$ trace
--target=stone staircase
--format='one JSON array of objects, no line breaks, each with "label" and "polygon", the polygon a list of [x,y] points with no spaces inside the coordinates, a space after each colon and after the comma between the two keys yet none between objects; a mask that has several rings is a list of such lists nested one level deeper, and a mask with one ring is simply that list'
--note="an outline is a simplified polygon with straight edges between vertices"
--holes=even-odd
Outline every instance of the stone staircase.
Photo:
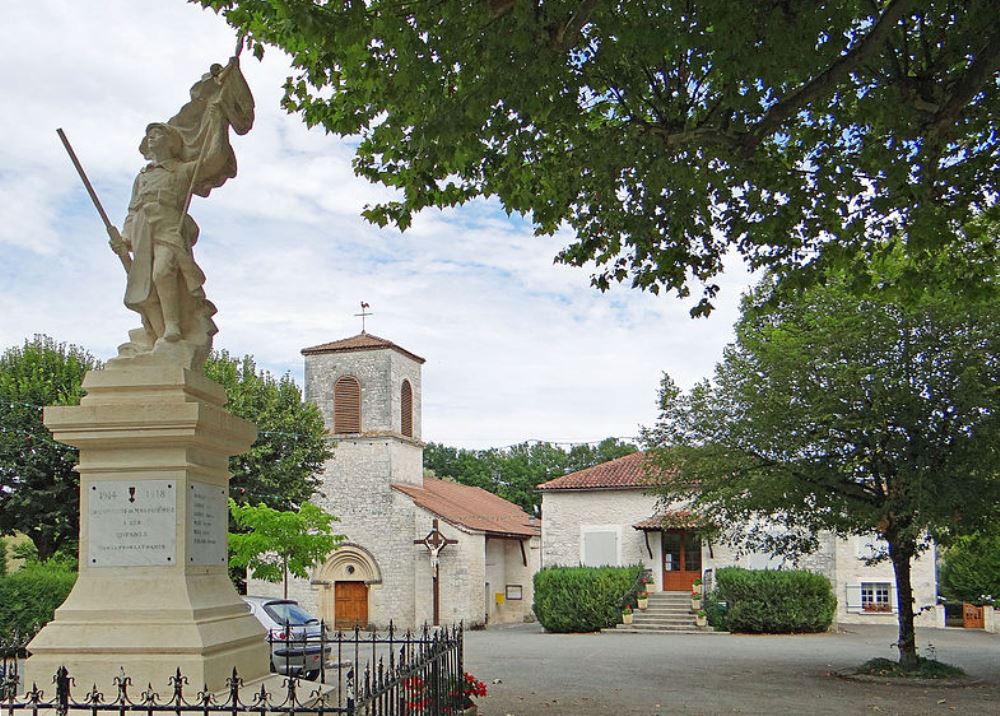
[{"label": "stone staircase", "polygon": [[644,610],[635,609],[633,617],[633,623],[629,625],[618,624],[613,631],[622,632],[691,632],[712,631],[708,629],[701,629],[696,626],[695,616],[690,609],[690,596],[688,592],[650,592],[649,597],[648,608]]}]

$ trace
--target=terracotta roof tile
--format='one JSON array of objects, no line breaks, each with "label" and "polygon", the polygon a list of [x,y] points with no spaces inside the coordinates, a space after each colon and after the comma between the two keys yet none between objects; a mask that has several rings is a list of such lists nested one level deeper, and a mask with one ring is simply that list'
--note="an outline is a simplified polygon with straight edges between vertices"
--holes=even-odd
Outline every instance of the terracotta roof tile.
[{"label": "terracotta roof tile", "polygon": [[647,455],[640,451],[551,480],[538,486],[538,490],[582,490],[593,489],[638,488],[645,487],[655,483],[645,474],[644,465]]},{"label": "terracotta roof tile", "polygon": [[659,530],[667,528],[690,528],[702,526],[706,523],[704,519],[687,510],[669,510],[655,514],[633,525],[635,530]]},{"label": "terracotta roof tile", "polygon": [[453,524],[490,534],[530,538],[541,534],[540,521],[529,515],[517,505],[480,488],[424,476],[422,487],[410,484],[393,483],[392,488],[410,496],[417,505]]},{"label": "terracotta roof tile", "polygon": [[392,342],[377,336],[363,332],[363,333],[347,338],[302,349],[300,354],[309,355],[326,353],[359,351],[385,349],[392,349],[422,364],[426,360]]}]

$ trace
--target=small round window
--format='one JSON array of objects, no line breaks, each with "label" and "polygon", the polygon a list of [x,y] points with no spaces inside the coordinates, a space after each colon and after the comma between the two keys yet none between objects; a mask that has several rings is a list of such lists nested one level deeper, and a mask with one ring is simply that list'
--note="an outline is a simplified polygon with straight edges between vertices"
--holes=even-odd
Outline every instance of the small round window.
[{"label": "small round window", "polygon": [[353,565],[349,565],[346,567],[346,571],[348,575],[353,575],[355,572],[355,568]]}]

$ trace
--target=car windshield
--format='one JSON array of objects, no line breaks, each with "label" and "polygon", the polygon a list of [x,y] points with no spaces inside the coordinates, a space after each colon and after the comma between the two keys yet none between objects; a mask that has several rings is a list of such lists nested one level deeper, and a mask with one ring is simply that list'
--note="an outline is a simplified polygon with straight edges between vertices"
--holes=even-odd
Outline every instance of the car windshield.
[{"label": "car windshield", "polygon": [[296,603],[286,602],[275,602],[264,605],[265,612],[276,622],[280,624],[288,624],[292,626],[300,626],[318,621]]}]

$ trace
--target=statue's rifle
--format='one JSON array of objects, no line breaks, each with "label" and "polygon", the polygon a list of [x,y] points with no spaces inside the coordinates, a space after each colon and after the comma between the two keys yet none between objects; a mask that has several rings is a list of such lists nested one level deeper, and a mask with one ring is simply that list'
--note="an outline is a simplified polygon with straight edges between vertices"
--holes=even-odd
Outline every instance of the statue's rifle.
[{"label": "statue's rifle", "polygon": [[[109,235],[115,236],[121,240],[119,232],[109,219],[95,191],[63,130],[60,128],[56,130],[96,209],[104,223]],[[115,248],[115,252],[119,257],[126,272],[131,269],[132,259],[127,249],[123,248],[119,251]]]}]

